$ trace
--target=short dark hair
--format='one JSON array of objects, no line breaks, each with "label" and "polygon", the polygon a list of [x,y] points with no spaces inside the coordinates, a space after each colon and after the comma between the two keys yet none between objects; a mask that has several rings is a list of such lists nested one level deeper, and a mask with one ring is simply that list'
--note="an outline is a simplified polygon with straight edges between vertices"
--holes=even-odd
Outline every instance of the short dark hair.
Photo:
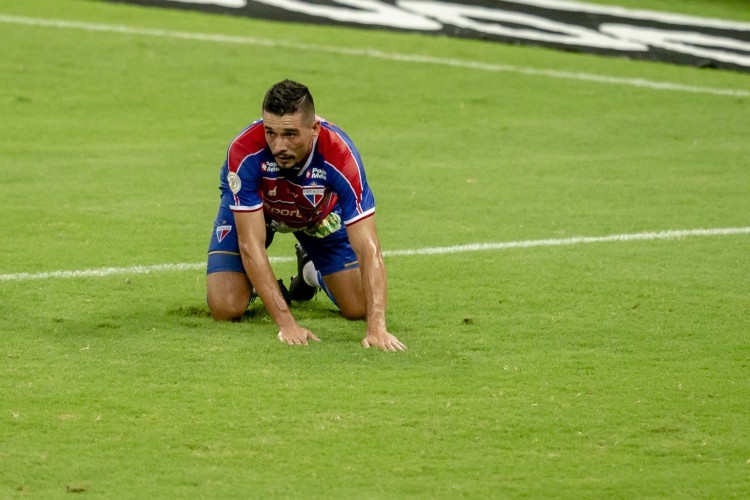
[{"label": "short dark hair", "polygon": [[313,98],[309,90],[305,85],[287,79],[273,85],[267,92],[264,98],[263,103],[262,110],[275,115],[280,116],[302,112],[304,118],[312,123],[315,118],[315,110]]}]

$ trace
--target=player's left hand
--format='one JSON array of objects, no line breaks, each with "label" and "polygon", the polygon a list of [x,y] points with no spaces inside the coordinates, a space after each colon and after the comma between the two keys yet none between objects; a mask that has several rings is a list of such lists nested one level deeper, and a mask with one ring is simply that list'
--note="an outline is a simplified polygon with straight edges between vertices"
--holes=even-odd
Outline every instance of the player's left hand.
[{"label": "player's left hand", "polygon": [[375,347],[387,351],[403,351],[407,349],[407,347],[393,335],[384,330],[372,333],[368,331],[366,336],[361,343],[362,347],[366,348]]}]

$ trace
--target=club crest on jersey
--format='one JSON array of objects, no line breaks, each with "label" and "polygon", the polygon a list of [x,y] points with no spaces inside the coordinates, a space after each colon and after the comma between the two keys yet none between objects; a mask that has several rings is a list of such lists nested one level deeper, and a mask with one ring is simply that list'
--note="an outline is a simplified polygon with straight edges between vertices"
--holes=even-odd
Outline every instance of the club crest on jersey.
[{"label": "club crest on jersey", "polygon": [[241,181],[237,173],[229,171],[227,175],[227,182],[230,189],[233,194],[237,194],[241,188]]},{"label": "club crest on jersey", "polygon": [[216,229],[216,235],[218,242],[220,242],[230,233],[232,229],[232,225],[221,225],[223,226],[218,226]]},{"label": "club crest on jersey", "polygon": [[317,206],[324,197],[325,193],[325,187],[319,186],[313,186],[302,188],[303,195],[313,206]]}]

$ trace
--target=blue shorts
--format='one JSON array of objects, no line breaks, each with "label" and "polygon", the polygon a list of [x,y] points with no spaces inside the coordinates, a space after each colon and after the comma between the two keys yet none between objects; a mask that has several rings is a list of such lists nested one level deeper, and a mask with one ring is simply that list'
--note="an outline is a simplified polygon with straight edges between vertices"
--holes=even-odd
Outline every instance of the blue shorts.
[{"label": "blue shorts", "polygon": [[[303,232],[297,232],[293,233],[313,262],[316,268],[323,277],[337,272],[358,267],[358,260],[349,242],[345,227],[343,225],[340,229],[323,238],[309,235]],[[235,225],[234,214],[222,200],[214,225],[208,252],[207,274],[225,271],[245,272],[240,253]],[[267,227],[266,240],[266,247],[270,246],[275,233]]]}]

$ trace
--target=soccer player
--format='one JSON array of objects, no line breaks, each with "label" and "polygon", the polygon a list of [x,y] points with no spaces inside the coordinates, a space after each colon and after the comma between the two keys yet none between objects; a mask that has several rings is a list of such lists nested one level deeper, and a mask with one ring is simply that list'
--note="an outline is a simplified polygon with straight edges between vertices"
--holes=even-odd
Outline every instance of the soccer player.
[{"label": "soccer player", "polygon": [[[296,82],[285,80],[272,86],[263,99],[262,118],[253,123],[231,142],[220,175],[221,201],[209,248],[207,271],[207,298],[212,317],[217,320],[237,320],[243,315],[255,290],[279,328],[278,339],[290,345],[307,345],[309,340],[319,341],[318,337],[297,323],[289,308],[290,300],[310,300],[319,288],[323,289],[348,320],[366,319],[366,333],[361,346],[393,351],[407,349],[386,327],[386,271],[376,231],[374,197],[368,185],[360,156],[352,141],[340,128],[316,115],[313,99],[307,87]],[[292,278],[288,293],[274,275],[266,251],[276,232],[292,232],[299,243],[296,247],[298,274]]]}]

